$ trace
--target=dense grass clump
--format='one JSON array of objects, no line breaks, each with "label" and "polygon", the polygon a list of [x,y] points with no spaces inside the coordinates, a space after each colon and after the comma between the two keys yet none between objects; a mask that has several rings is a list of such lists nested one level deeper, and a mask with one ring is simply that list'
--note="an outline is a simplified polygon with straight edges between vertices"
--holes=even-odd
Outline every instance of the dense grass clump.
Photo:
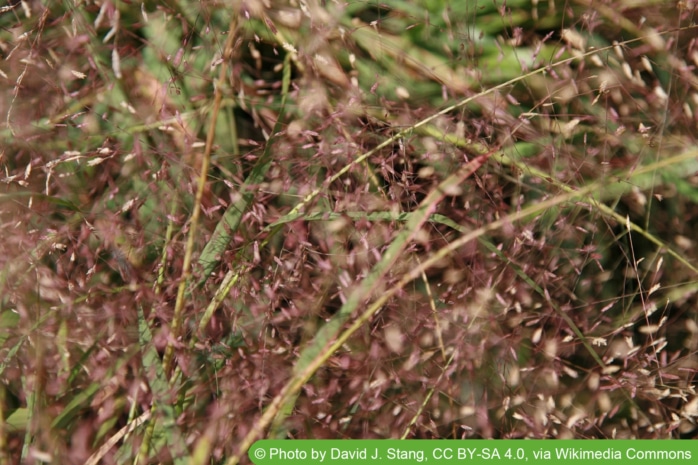
[{"label": "dense grass clump", "polygon": [[44,2],[24,0],[0,8],[0,168],[0,455],[15,463],[153,463],[157,462],[238,463],[257,438],[692,438],[697,437],[698,263],[694,241],[698,234],[698,97],[695,1],[665,7],[652,2],[598,1],[365,2],[295,1]]}]

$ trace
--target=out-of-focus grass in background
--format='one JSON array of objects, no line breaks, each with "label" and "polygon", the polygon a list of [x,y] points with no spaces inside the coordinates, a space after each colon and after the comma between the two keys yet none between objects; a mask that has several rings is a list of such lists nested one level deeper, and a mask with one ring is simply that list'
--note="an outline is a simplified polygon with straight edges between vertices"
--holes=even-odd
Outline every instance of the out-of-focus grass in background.
[{"label": "out-of-focus grass in background", "polygon": [[[257,437],[322,438],[696,438],[698,405],[695,389],[698,344],[696,232],[698,225],[698,94],[695,1],[446,1],[154,2],[13,0],[0,10],[0,168],[0,455],[13,462],[110,463],[150,462],[235,463]],[[192,222],[201,167],[210,156],[199,220]],[[187,240],[193,246],[193,265],[184,270]]]}]

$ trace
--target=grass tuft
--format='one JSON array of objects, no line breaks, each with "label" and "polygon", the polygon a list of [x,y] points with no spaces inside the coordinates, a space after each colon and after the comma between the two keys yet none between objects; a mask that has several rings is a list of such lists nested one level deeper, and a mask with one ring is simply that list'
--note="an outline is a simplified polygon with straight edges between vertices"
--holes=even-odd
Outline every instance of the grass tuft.
[{"label": "grass tuft", "polygon": [[105,2],[11,2],[0,10],[0,171],[0,459],[15,463],[61,462],[70,463],[239,463],[258,438],[696,438],[697,268],[694,237],[698,237],[698,103],[694,3],[573,2],[439,2],[232,2]]}]

